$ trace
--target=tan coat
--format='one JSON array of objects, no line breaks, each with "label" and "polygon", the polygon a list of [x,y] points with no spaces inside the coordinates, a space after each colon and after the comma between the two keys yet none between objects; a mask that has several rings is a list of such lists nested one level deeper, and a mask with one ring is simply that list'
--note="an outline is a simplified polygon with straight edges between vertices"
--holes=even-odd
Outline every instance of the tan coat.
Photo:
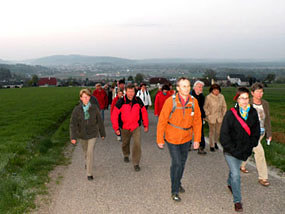
[{"label": "tan coat", "polygon": [[206,121],[209,123],[214,124],[218,122],[218,123],[222,123],[223,118],[227,110],[227,106],[223,95],[222,94],[218,94],[217,96],[212,93],[210,93],[210,94],[206,96],[204,107],[204,109],[206,117]]}]

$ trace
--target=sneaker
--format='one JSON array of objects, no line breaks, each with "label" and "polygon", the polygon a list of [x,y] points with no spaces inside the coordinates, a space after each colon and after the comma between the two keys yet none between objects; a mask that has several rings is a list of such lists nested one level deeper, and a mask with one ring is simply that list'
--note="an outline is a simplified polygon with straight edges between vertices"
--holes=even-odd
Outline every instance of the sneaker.
[{"label": "sneaker", "polygon": [[139,170],[140,172],[140,166],[139,165],[135,165],[134,168],[134,170],[138,172]]},{"label": "sneaker", "polygon": [[185,193],[185,189],[181,186],[179,188],[179,192],[181,193]]},{"label": "sneaker", "polygon": [[93,176],[87,176],[87,179],[90,180],[88,181],[93,180]]},{"label": "sneaker", "polygon": [[198,154],[203,155],[207,154],[207,152],[205,152],[203,148],[199,148],[198,150]]},{"label": "sneaker", "polygon": [[127,163],[129,162],[129,157],[124,157],[124,162]]},{"label": "sneaker", "polygon": [[179,202],[181,201],[181,199],[178,194],[172,194],[172,196],[171,196],[174,201]]},{"label": "sneaker", "polygon": [[215,148],[214,147],[210,147],[210,151],[213,152],[215,152]]},{"label": "sneaker", "polygon": [[218,151],[219,148],[216,142],[215,145],[215,149],[217,149]]},{"label": "sneaker", "polygon": [[242,204],[239,202],[234,204],[235,210],[237,212],[243,212]]},{"label": "sneaker", "polygon": [[122,141],[121,136],[117,136],[117,141]]}]

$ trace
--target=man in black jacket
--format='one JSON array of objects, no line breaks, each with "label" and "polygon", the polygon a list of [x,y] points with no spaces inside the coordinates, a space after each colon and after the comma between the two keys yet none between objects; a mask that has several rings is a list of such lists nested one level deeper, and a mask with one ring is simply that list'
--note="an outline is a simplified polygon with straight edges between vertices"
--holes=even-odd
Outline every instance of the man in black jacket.
[{"label": "man in black jacket", "polygon": [[[200,145],[198,150],[198,154],[203,155],[208,154],[206,153],[208,152],[204,151],[205,147],[205,141],[203,127],[205,116],[204,108],[203,108],[205,100],[205,96],[203,94],[203,90],[204,84],[202,81],[198,80],[194,83],[193,87],[193,91],[192,89],[191,94],[192,95],[197,99],[200,109],[201,113],[201,117],[203,124],[202,122],[201,136],[201,140]],[[191,146],[190,145],[189,151],[191,150]]]}]

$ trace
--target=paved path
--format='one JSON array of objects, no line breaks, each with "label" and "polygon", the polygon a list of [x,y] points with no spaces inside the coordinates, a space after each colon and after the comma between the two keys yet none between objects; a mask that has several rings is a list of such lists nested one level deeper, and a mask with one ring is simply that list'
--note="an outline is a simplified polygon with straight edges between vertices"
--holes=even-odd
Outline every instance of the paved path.
[{"label": "paved path", "polygon": [[[142,150],[141,171],[135,172],[131,163],[124,163],[121,148],[121,143],[117,142],[109,118],[109,110],[105,114],[107,137],[104,141],[98,140],[95,149],[94,181],[88,181],[85,174],[83,153],[79,144],[75,149],[72,156],[72,163],[62,172],[63,178],[62,182],[57,187],[57,193],[53,195],[52,201],[49,205],[48,209],[39,209],[35,213],[51,213],[62,214],[82,213],[86,214],[91,213],[191,213],[213,213],[217,214],[226,213],[234,213],[233,206],[232,197],[226,186],[226,181],[228,169],[221,151],[210,153],[207,146],[208,155],[204,156],[197,155],[197,152],[191,151],[186,164],[184,176],[182,182],[186,192],[181,195],[182,201],[179,203],[173,201],[170,197],[170,179],[169,175],[170,159],[167,147],[163,150],[159,150],[155,143],[156,121],[151,110],[149,114],[150,122],[150,132],[142,134]],[[278,214],[285,213],[285,183],[280,179],[270,176],[271,187],[266,188],[258,184],[256,169],[249,165],[250,174],[242,174],[242,193],[244,208],[244,213],[274,213]]]}]

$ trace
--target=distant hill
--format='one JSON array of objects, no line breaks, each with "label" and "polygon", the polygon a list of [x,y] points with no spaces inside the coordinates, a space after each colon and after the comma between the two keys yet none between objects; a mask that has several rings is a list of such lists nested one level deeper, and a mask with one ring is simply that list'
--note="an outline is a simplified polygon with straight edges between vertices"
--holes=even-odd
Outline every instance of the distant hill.
[{"label": "distant hill", "polygon": [[24,64],[2,64],[0,61],[0,68],[4,68],[8,69],[13,73],[24,76],[29,76],[33,74],[37,74],[38,75],[39,73],[46,74],[51,74],[54,72],[49,68],[38,65],[37,66],[33,66]]},{"label": "distant hill", "polygon": [[36,59],[26,60],[23,62],[36,65],[52,66],[53,65],[69,65],[82,64],[86,65],[91,64],[106,64],[104,63],[111,64],[129,64],[135,62],[132,60],[114,57],[102,56],[94,56],[74,55],[52,55],[54,56],[49,56]]}]

